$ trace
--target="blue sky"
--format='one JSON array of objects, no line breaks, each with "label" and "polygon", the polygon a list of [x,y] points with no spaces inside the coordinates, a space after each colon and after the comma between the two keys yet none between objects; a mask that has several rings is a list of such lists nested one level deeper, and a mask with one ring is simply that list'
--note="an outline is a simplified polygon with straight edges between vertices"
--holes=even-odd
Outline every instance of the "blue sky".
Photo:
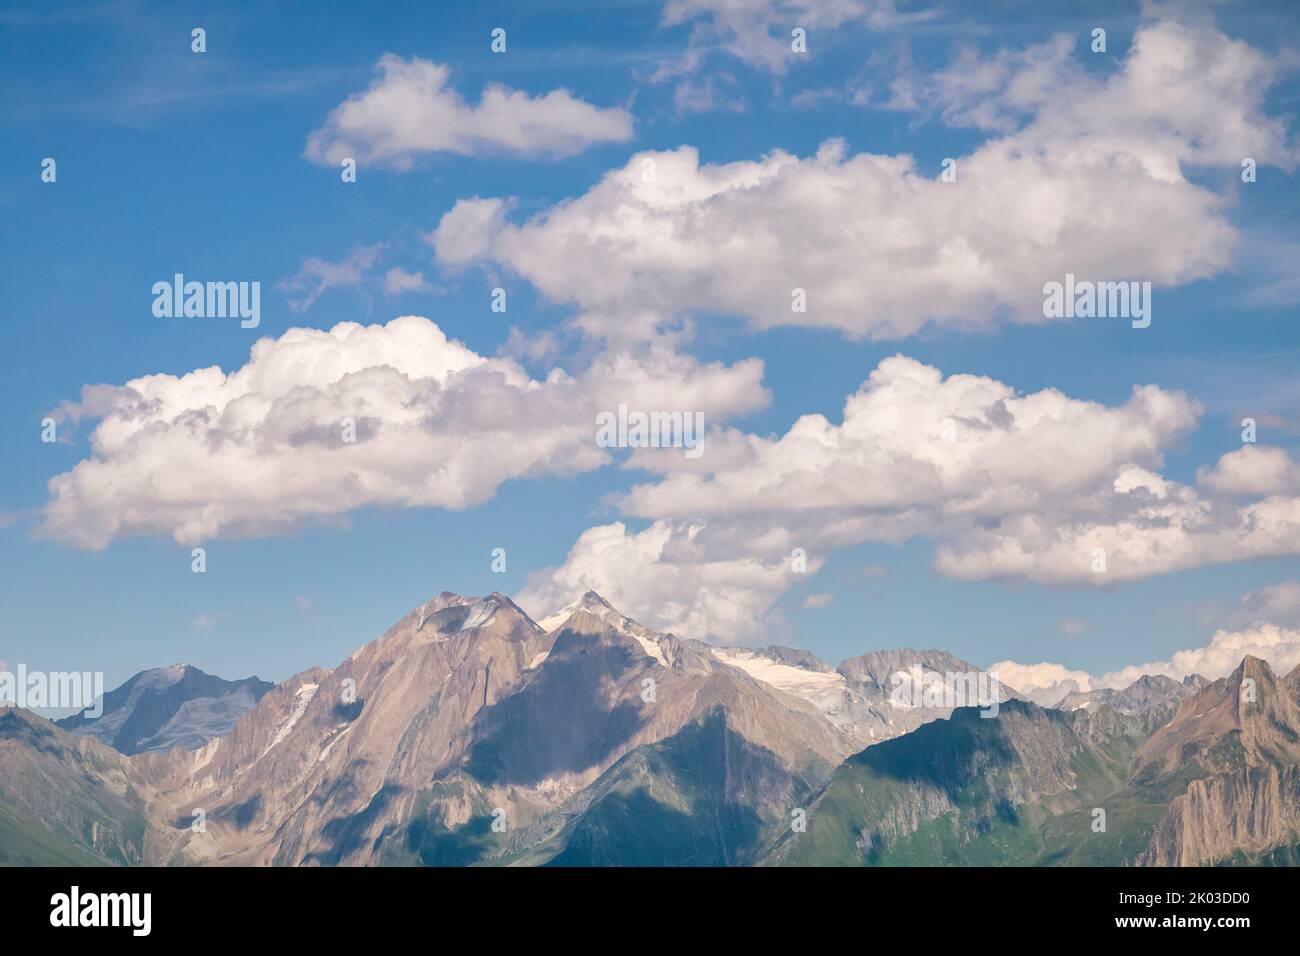
[{"label": "blue sky", "polygon": [[[373,9],[337,3],[278,3],[264,11],[129,2],[10,5],[0,20],[0,94],[5,400],[0,445],[8,450],[0,477],[0,659],[34,668],[104,670],[111,686],[140,669],[183,660],[223,675],[281,679],[312,664],[332,665],[437,591],[557,593],[561,585],[540,583],[588,528],[621,519],[614,496],[657,476],[612,464],[578,473],[514,477],[467,510],[367,503],[274,534],[207,536],[208,573],[191,574],[189,547],[165,532],[120,535],[96,551],[41,533],[48,482],[89,457],[93,419],[82,420],[65,443],[40,444],[40,420],[89,385],[244,364],[257,337],[420,314],[480,356],[512,356],[537,380],[558,364],[570,370],[611,345],[572,328],[580,298],[547,295],[507,256],[457,269],[438,256],[426,238],[461,199],[511,196],[514,225],[583,195],[638,154],[694,146],[703,165],[758,161],[776,149],[807,159],[829,138],[844,139],[847,154],[909,155],[932,178],[944,156],[963,156],[1030,123],[975,129],[947,117],[925,87],[967,46],[985,62],[1063,34],[1077,37],[1069,60],[1099,83],[1122,68],[1136,30],[1170,21],[1245,43],[1276,66],[1256,112],[1294,139],[1300,104],[1300,10],[1283,3],[1178,11],[1113,2],[1081,16],[1067,4],[1001,4],[989,15],[967,4],[901,5],[918,20],[853,20],[809,29],[810,54],[776,70],[734,49],[709,13],[672,25],[660,3],[407,4]],[[1221,219],[1236,236],[1231,260],[1199,278],[1157,284],[1154,326],[1139,332],[1116,320],[1028,323],[996,316],[974,330],[937,322],[903,335],[850,334],[842,327],[770,327],[704,301],[686,303],[695,331],[670,346],[699,363],[762,359],[767,405],[726,417],[726,424],[759,437],[780,436],[801,416],[818,412],[838,424],[846,401],[882,359],[900,353],[945,372],[985,376],[1024,394],[1051,388],[1080,401],[1123,406],[1136,383],[1187,393],[1204,411],[1162,451],[1161,476],[1189,485],[1221,456],[1241,448],[1240,417],[1260,417],[1262,444],[1295,450],[1300,423],[1294,271],[1300,198],[1295,169],[1261,160],[1257,183],[1218,158],[1182,164],[1184,177],[1222,199]],[[834,661],[878,647],[939,646],[979,663],[1051,661],[1096,675],[1206,644],[1217,628],[1235,626],[1242,595],[1300,579],[1296,551],[1214,559],[1105,584],[995,577],[962,581],[935,569],[938,532],[895,543],[866,540],[819,549],[820,569],[759,601],[760,626],[722,639],[790,643]],[[341,183],[337,165],[309,160],[305,144],[340,104],[367,91],[383,54],[448,65],[451,86],[471,105],[494,83],[538,97],[560,88],[599,110],[626,110],[634,123],[630,139],[596,142],[560,157],[529,149],[424,150],[404,168],[382,158],[361,164],[356,184]],[[149,287],[173,275],[262,282],[262,324],[155,318]],[[310,257],[334,264],[372,246],[379,266],[364,282],[327,289],[302,310],[284,287]],[[888,102],[889,84],[903,74],[919,77],[922,98],[909,109]],[[388,295],[379,279],[391,267],[422,275],[423,289]],[[560,348],[538,357],[510,344],[524,338],[560,333]],[[757,3],[778,34],[796,13]],[[1107,28],[1108,54],[1089,53],[1089,30]],[[685,106],[688,91],[712,83],[713,103]],[[494,285],[510,292],[505,316],[487,308]],[[505,546],[509,571],[492,573],[488,554]],[[190,52],[190,30],[207,29],[207,53]],[[507,53],[491,53],[489,32],[507,29]],[[58,182],[41,182],[40,161],[57,158]],[[652,518],[623,514],[629,529],[642,530]],[[834,596],[822,607],[801,606],[812,593]],[[694,48],[695,63],[663,69]]]}]

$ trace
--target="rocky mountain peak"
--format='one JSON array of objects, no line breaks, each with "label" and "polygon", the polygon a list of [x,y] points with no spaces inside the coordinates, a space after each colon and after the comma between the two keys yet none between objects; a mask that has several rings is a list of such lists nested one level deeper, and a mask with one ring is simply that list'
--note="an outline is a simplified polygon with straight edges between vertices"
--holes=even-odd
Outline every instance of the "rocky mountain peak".
[{"label": "rocky mountain peak", "polygon": [[1232,680],[1238,684],[1245,679],[1263,680],[1272,683],[1276,681],[1276,676],[1267,661],[1258,657],[1248,654],[1243,657],[1241,662],[1231,676]]},{"label": "rocky mountain peak", "polygon": [[1279,757],[1289,760],[1300,758],[1300,712],[1266,661],[1247,655],[1231,674],[1210,683],[1183,701],[1173,719],[1153,734],[1136,757],[1136,765],[1144,777],[1171,772],[1191,761],[1211,772],[1230,766],[1250,765]]},{"label": "rocky mountain peak", "polygon": [[[527,638],[543,632],[539,625],[508,596],[496,591],[483,596],[465,596],[445,591],[408,613],[381,638],[382,642],[410,643],[415,646],[432,641],[446,640],[462,632],[475,632],[491,627],[520,638]],[[354,660],[361,656],[370,645],[365,645],[352,654]]]},{"label": "rocky mountain peak", "polygon": [[632,624],[636,623],[622,614],[600,594],[593,590],[588,590],[577,599],[559,610],[539,620],[538,624],[548,633],[562,626],[577,612],[584,612],[612,623],[626,621]]},{"label": "rocky mountain peak", "polygon": [[612,610],[613,606],[597,592],[593,590],[587,590],[581,597],[580,602],[586,606],[602,606]]},{"label": "rocky mountain peak", "polygon": [[835,669],[820,659],[810,651],[779,645],[770,645],[754,650],[756,655],[766,657],[776,662],[816,673],[834,673]]},{"label": "rocky mountain peak", "polygon": [[892,675],[919,666],[926,670],[942,673],[978,670],[975,666],[945,651],[933,649],[918,650],[907,647],[869,652],[843,661],[836,670],[851,681],[871,684],[883,689],[890,688]]}]

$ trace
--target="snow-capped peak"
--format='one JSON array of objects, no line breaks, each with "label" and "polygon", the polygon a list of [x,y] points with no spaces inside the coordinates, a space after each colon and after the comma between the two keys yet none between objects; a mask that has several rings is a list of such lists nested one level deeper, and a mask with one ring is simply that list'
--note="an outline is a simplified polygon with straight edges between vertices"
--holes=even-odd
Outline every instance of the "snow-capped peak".
[{"label": "snow-capped peak", "polygon": [[587,591],[582,597],[553,614],[537,622],[547,634],[561,627],[576,613],[582,611],[597,617],[620,633],[637,641],[647,655],[665,667],[669,664],[657,639],[658,635],[618,611],[596,591]]},{"label": "snow-capped peak", "polygon": [[538,625],[547,633],[561,627],[576,612],[585,611],[618,626],[611,618],[623,618],[609,603],[595,591],[587,591],[579,598],[552,614],[537,621]]},{"label": "snow-capped peak", "polygon": [[148,688],[163,688],[176,684],[184,678],[187,668],[185,664],[178,663],[164,668],[156,668],[142,672],[137,682],[137,688],[141,690]]}]

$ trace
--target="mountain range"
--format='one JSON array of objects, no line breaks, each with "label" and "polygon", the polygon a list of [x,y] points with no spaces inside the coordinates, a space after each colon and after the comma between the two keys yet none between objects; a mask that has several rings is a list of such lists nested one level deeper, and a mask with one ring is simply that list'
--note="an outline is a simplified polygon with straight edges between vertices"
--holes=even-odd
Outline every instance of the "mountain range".
[{"label": "mountain range", "polygon": [[1047,709],[1005,686],[978,707],[899,697],[900,674],[974,674],[980,669],[943,651],[890,650],[865,654],[831,667],[804,650],[720,647],[647,629],[592,592],[538,622],[499,592],[475,599],[444,592],[414,610],[332,670],[314,667],[272,687],[256,678],[231,683],[182,666],[139,674],[105,697],[103,716],[51,722],[22,709],[0,710],[0,863],[137,865],[1175,865],[1292,863],[1300,852],[1300,668],[1281,679],[1254,657],[1220,680],[1144,677],[1126,689],[1075,694]]}]

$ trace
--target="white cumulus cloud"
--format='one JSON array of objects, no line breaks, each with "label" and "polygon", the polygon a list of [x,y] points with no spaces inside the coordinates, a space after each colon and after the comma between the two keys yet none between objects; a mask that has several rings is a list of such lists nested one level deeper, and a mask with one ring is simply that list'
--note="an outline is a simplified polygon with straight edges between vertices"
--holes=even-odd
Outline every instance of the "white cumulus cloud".
[{"label": "white cumulus cloud", "polygon": [[[951,95],[951,111],[966,123],[1007,128],[957,160],[957,180],[949,183],[908,155],[850,154],[842,141],[827,141],[813,156],[801,157],[779,150],[752,161],[706,164],[693,147],[640,153],[583,194],[517,223],[509,220],[507,200],[475,197],[450,210],[430,238],[442,262],[458,268],[475,261],[510,267],[554,301],[573,305],[580,328],[609,338],[652,335],[660,325],[686,312],[737,314],[757,328],[791,325],[835,328],[852,337],[889,338],[909,335],[928,325],[987,326],[998,321],[1043,322],[1043,285],[1072,273],[1082,279],[1148,281],[1161,288],[1215,275],[1229,265],[1238,234],[1227,217],[1229,197],[1189,179],[1186,168],[1214,164],[1236,166],[1243,155],[1283,166],[1292,162],[1282,125],[1264,112],[1264,98],[1278,70],[1266,55],[1207,26],[1186,26],[1163,21],[1142,27],[1117,72],[1099,78],[1081,68],[1064,45],[1004,65],[990,78]],[[1002,104],[989,118],[972,112],[989,86]],[[806,295],[806,311],[795,311],[796,288]]]},{"label": "white cumulus cloud", "polygon": [[450,67],[419,58],[407,60],[386,53],[375,66],[376,76],[367,90],[352,95],[329,113],[324,125],[310,134],[304,155],[316,163],[335,165],[350,157],[361,163],[381,163],[399,169],[409,169],[417,156],[439,152],[472,155],[495,152],[558,157],[570,156],[598,143],[628,141],[633,135],[633,116],[623,108],[599,108],[560,89],[535,96],[494,83],[486,87],[478,104],[470,105],[450,84]]},{"label": "white cumulus cloud", "polygon": [[1263,622],[1242,629],[1217,631],[1206,645],[1177,651],[1168,659],[1135,664],[1097,676],[1052,663],[1023,664],[1012,661],[1002,661],[990,666],[989,670],[998,674],[1002,681],[1044,706],[1054,705],[1071,692],[1106,688],[1123,689],[1144,675],[1161,675],[1180,681],[1192,675],[1199,675],[1209,680],[1222,678],[1236,669],[1247,654],[1265,660],[1277,675],[1284,676],[1300,664],[1300,630]]},{"label": "white cumulus cloud", "polygon": [[1231,673],[1247,654],[1265,660],[1278,675],[1284,675],[1300,664],[1300,630],[1282,627],[1268,623],[1261,623],[1247,629],[1217,631],[1206,646],[1177,651],[1168,661],[1154,661],[1131,666],[1103,675],[1100,679],[1101,686],[1123,688],[1144,674],[1163,675],[1179,680],[1196,673],[1213,681]]},{"label": "white cumulus cloud", "polygon": [[1057,663],[1021,664],[1007,659],[988,666],[988,672],[997,676],[1000,682],[1043,706],[1053,706],[1070,693],[1077,691],[1086,692],[1094,689],[1094,678],[1085,671],[1071,670]]},{"label": "white cumulus cloud", "polygon": [[748,411],[766,402],[761,361],[706,365],[672,352],[602,353],[577,375],[556,368],[543,380],[533,379],[512,360],[484,357],[450,339],[426,317],[406,316],[382,325],[339,324],[327,331],[298,327],[254,343],[247,364],[228,373],[214,366],[179,375],[151,374],[117,386],[87,386],[80,402],[62,406],[59,418],[95,419],[90,456],[51,480],[41,528],[44,534],[81,547],[102,548],[121,535],[167,534],[187,546],[215,536],[272,534],[369,505],[465,509],[489,500],[504,480],[540,475],[566,475],[599,467],[613,459],[596,441],[596,415],[625,403],[634,408],[699,411],[709,419]]},{"label": "white cumulus cloud", "polygon": [[[597,590],[624,613],[651,627],[694,638],[710,638],[723,643],[753,643],[768,632],[768,612],[790,583],[791,564],[788,559],[735,552],[729,557],[714,556],[695,539],[699,528],[667,522],[655,522],[641,532],[632,531],[620,521],[587,529],[577,540],[561,566],[539,572],[519,597],[521,605],[549,612],[562,607],[587,590]],[[808,571],[815,572],[820,562],[809,560]]]},{"label": "white cumulus cloud", "polygon": [[1226,454],[1212,467],[1198,472],[1198,483],[1223,494],[1258,496],[1300,492],[1300,463],[1294,461],[1286,448],[1249,444],[1238,450]]},{"label": "white cumulus cloud", "polygon": [[[645,609],[658,622],[684,623],[694,602],[714,600],[727,581],[728,618],[743,623],[743,634],[759,635],[775,604],[801,577],[791,571],[790,556],[797,547],[808,555],[810,572],[832,551],[869,542],[897,544],[916,536],[934,544],[936,570],[963,580],[1024,580],[1053,585],[1102,587],[1190,568],[1260,557],[1300,554],[1300,498],[1274,495],[1251,501],[1185,485],[1161,475],[1165,454],[1195,428],[1202,407],[1187,395],[1150,385],[1136,386],[1125,403],[1114,405],[1076,399],[1050,388],[1027,394],[986,376],[950,374],[901,355],[885,359],[847,401],[840,421],[806,414],[781,435],[758,436],[727,428],[712,436],[701,458],[691,462],[663,452],[636,454],[627,461],[656,477],[610,499],[625,516],[652,522],[643,532],[630,532],[621,524],[604,526],[599,541],[611,553],[627,554],[628,591],[652,580],[654,597]],[[565,563],[546,577],[566,603],[581,584],[603,591],[618,586],[620,565],[594,556],[589,541],[579,541]],[[690,636],[744,639],[713,629]]]}]

